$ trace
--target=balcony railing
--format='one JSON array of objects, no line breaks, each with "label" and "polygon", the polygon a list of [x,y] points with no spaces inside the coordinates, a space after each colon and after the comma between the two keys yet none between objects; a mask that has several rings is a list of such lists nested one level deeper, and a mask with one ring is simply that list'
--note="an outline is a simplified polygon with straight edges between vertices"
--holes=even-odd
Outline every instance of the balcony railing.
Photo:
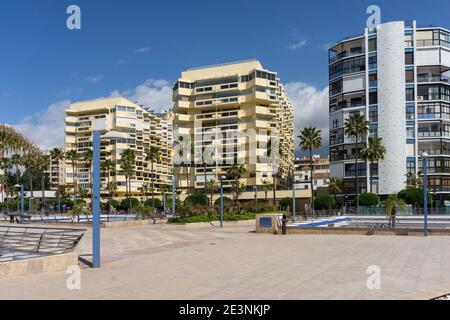
[{"label": "balcony railing", "polygon": [[429,39],[425,40],[417,40],[417,47],[437,46],[441,46],[445,47],[450,48],[450,42],[443,40],[436,40]]},{"label": "balcony railing", "polygon": [[442,75],[429,75],[425,76],[418,76],[417,80],[419,83],[436,82],[442,82],[449,83],[450,81],[450,77]]}]

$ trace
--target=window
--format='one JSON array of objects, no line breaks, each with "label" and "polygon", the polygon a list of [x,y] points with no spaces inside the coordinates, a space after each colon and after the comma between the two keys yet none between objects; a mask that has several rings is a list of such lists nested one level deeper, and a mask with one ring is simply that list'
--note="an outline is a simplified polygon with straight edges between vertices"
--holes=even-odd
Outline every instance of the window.
[{"label": "window", "polygon": [[415,118],[415,106],[412,104],[408,104],[406,107],[406,120],[414,120]]},{"label": "window", "polygon": [[373,123],[377,123],[378,121],[378,111],[375,107],[375,109],[371,109],[369,112],[369,122]]},{"label": "window", "polygon": [[377,40],[376,38],[374,39],[369,39],[368,43],[369,47],[369,52],[372,52],[377,51]]},{"label": "window", "polygon": [[375,92],[370,92],[369,95],[369,103],[370,105],[374,105],[378,103],[378,95],[377,91],[373,91]]},{"label": "window", "polygon": [[408,65],[414,65],[414,53],[412,52],[406,52],[405,55],[405,64]]},{"label": "window", "polygon": [[414,71],[412,70],[407,70],[406,72],[405,70],[405,75],[406,83],[414,83]]},{"label": "window", "polygon": [[369,57],[369,70],[373,70],[377,69],[377,56],[375,55],[373,55]]},{"label": "window", "polygon": [[369,87],[376,87],[377,85],[377,79],[378,81],[377,73],[374,73],[369,75]]},{"label": "window", "polygon": [[415,92],[413,88],[407,88],[406,91],[406,101],[415,101]]}]

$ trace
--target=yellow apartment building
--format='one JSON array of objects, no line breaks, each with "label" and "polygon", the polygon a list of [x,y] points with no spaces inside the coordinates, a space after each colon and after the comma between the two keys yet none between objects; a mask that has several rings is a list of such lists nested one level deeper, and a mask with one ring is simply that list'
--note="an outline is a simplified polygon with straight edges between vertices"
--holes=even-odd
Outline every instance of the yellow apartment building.
[{"label": "yellow apartment building", "polygon": [[[261,186],[264,180],[272,181],[277,178],[277,184],[285,183],[293,172],[294,148],[294,121],[293,107],[289,102],[277,73],[264,69],[260,62],[255,60],[185,70],[173,88],[174,112],[174,139],[176,147],[175,173],[178,187],[183,190],[202,190],[205,186],[205,169],[206,171],[206,181],[214,180],[219,183],[221,177],[226,175],[227,170],[235,163],[244,164],[246,171],[241,180],[247,192]],[[231,181],[225,180],[226,188],[231,187]]]},{"label": "yellow apartment building", "polygon": [[[145,184],[150,186],[152,175],[154,175],[155,193],[159,194],[172,185],[173,168],[172,163],[173,137],[172,120],[173,116],[170,112],[158,115],[127,99],[120,97],[79,102],[72,104],[66,112],[66,128],[65,151],[76,150],[80,158],[76,164],[76,178],[75,180],[71,162],[66,159],[66,183],[73,185],[77,180],[77,189],[91,190],[91,181],[89,164],[83,161],[83,154],[92,147],[93,120],[104,119],[106,123],[106,129],[104,133],[113,132],[114,138],[109,140],[102,139],[101,148],[101,160],[109,159],[113,161],[115,167],[110,173],[102,171],[102,194],[107,195],[107,189],[108,175],[111,182],[117,184],[117,190],[113,196],[118,197],[125,197],[126,189],[126,180],[121,170],[120,163],[121,154],[127,149],[134,149],[136,156],[135,173],[131,179],[131,194],[135,197],[143,197],[142,188]],[[154,165],[154,171],[152,172],[150,162],[146,160],[146,150],[153,146],[159,148],[161,155],[158,163]]]}]

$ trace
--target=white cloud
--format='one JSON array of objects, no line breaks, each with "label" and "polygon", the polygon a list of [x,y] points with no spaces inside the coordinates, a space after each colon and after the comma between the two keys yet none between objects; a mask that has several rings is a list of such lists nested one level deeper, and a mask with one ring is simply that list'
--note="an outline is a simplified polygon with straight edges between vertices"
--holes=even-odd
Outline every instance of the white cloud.
[{"label": "white cloud", "polygon": [[65,110],[70,106],[70,101],[66,100],[64,101],[57,102],[49,106],[46,110],[24,119],[17,124],[11,125],[13,126],[41,149],[44,150],[50,150],[56,147],[63,147],[65,138]]},{"label": "white cloud", "polygon": [[[323,141],[324,147],[328,147],[329,125],[329,91],[328,87],[321,90],[313,86],[300,82],[292,82],[285,85],[286,92],[295,110],[295,132],[297,137],[302,129],[309,126],[314,126],[321,130],[323,134]],[[298,147],[298,142],[295,143]]]},{"label": "white cloud", "polygon": [[104,77],[104,75],[102,74],[98,74],[96,75],[90,75],[85,78],[86,81],[96,84],[102,81]]},{"label": "white cloud", "polygon": [[110,97],[124,96],[133,101],[135,101],[157,112],[165,111],[171,108],[173,104],[172,99],[172,93],[173,95],[172,87],[168,81],[164,80],[147,79],[144,83],[139,85],[133,89],[128,90],[121,92],[116,90],[111,93]]},{"label": "white cloud", "polygon": [[290,50],[296,50],[302,48],[308,44],[308,41],[303,39],[299,39],[298,41],[292,44],[291,44],[288,46]]},{"label": "white cloud", "polygon": [[135,54],[141,54],[146,53],[150,51],[150,47],[142,47],[144,48],[140,48],[135,50]]}]

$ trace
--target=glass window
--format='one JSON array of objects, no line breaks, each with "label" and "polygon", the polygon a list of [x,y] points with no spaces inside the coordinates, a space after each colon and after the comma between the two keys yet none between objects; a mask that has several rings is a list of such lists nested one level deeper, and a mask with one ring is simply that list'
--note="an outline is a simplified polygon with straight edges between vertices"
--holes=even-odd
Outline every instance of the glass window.
[{"label": "glass window", "polygon": [[407,83],[414,83],[414,71],[412,70],[409,70],[405,71],[406,84]]},{"label": "glass window", "polygon": [[377,51],[377,39],[371,39],[368,41],[369,47],[369,52],[372,52]]},{"label": "glass window", "polygon": [[408,65],[414,65],[414,53],[412,52],[406,52],[405,55],[405,64]]}]

